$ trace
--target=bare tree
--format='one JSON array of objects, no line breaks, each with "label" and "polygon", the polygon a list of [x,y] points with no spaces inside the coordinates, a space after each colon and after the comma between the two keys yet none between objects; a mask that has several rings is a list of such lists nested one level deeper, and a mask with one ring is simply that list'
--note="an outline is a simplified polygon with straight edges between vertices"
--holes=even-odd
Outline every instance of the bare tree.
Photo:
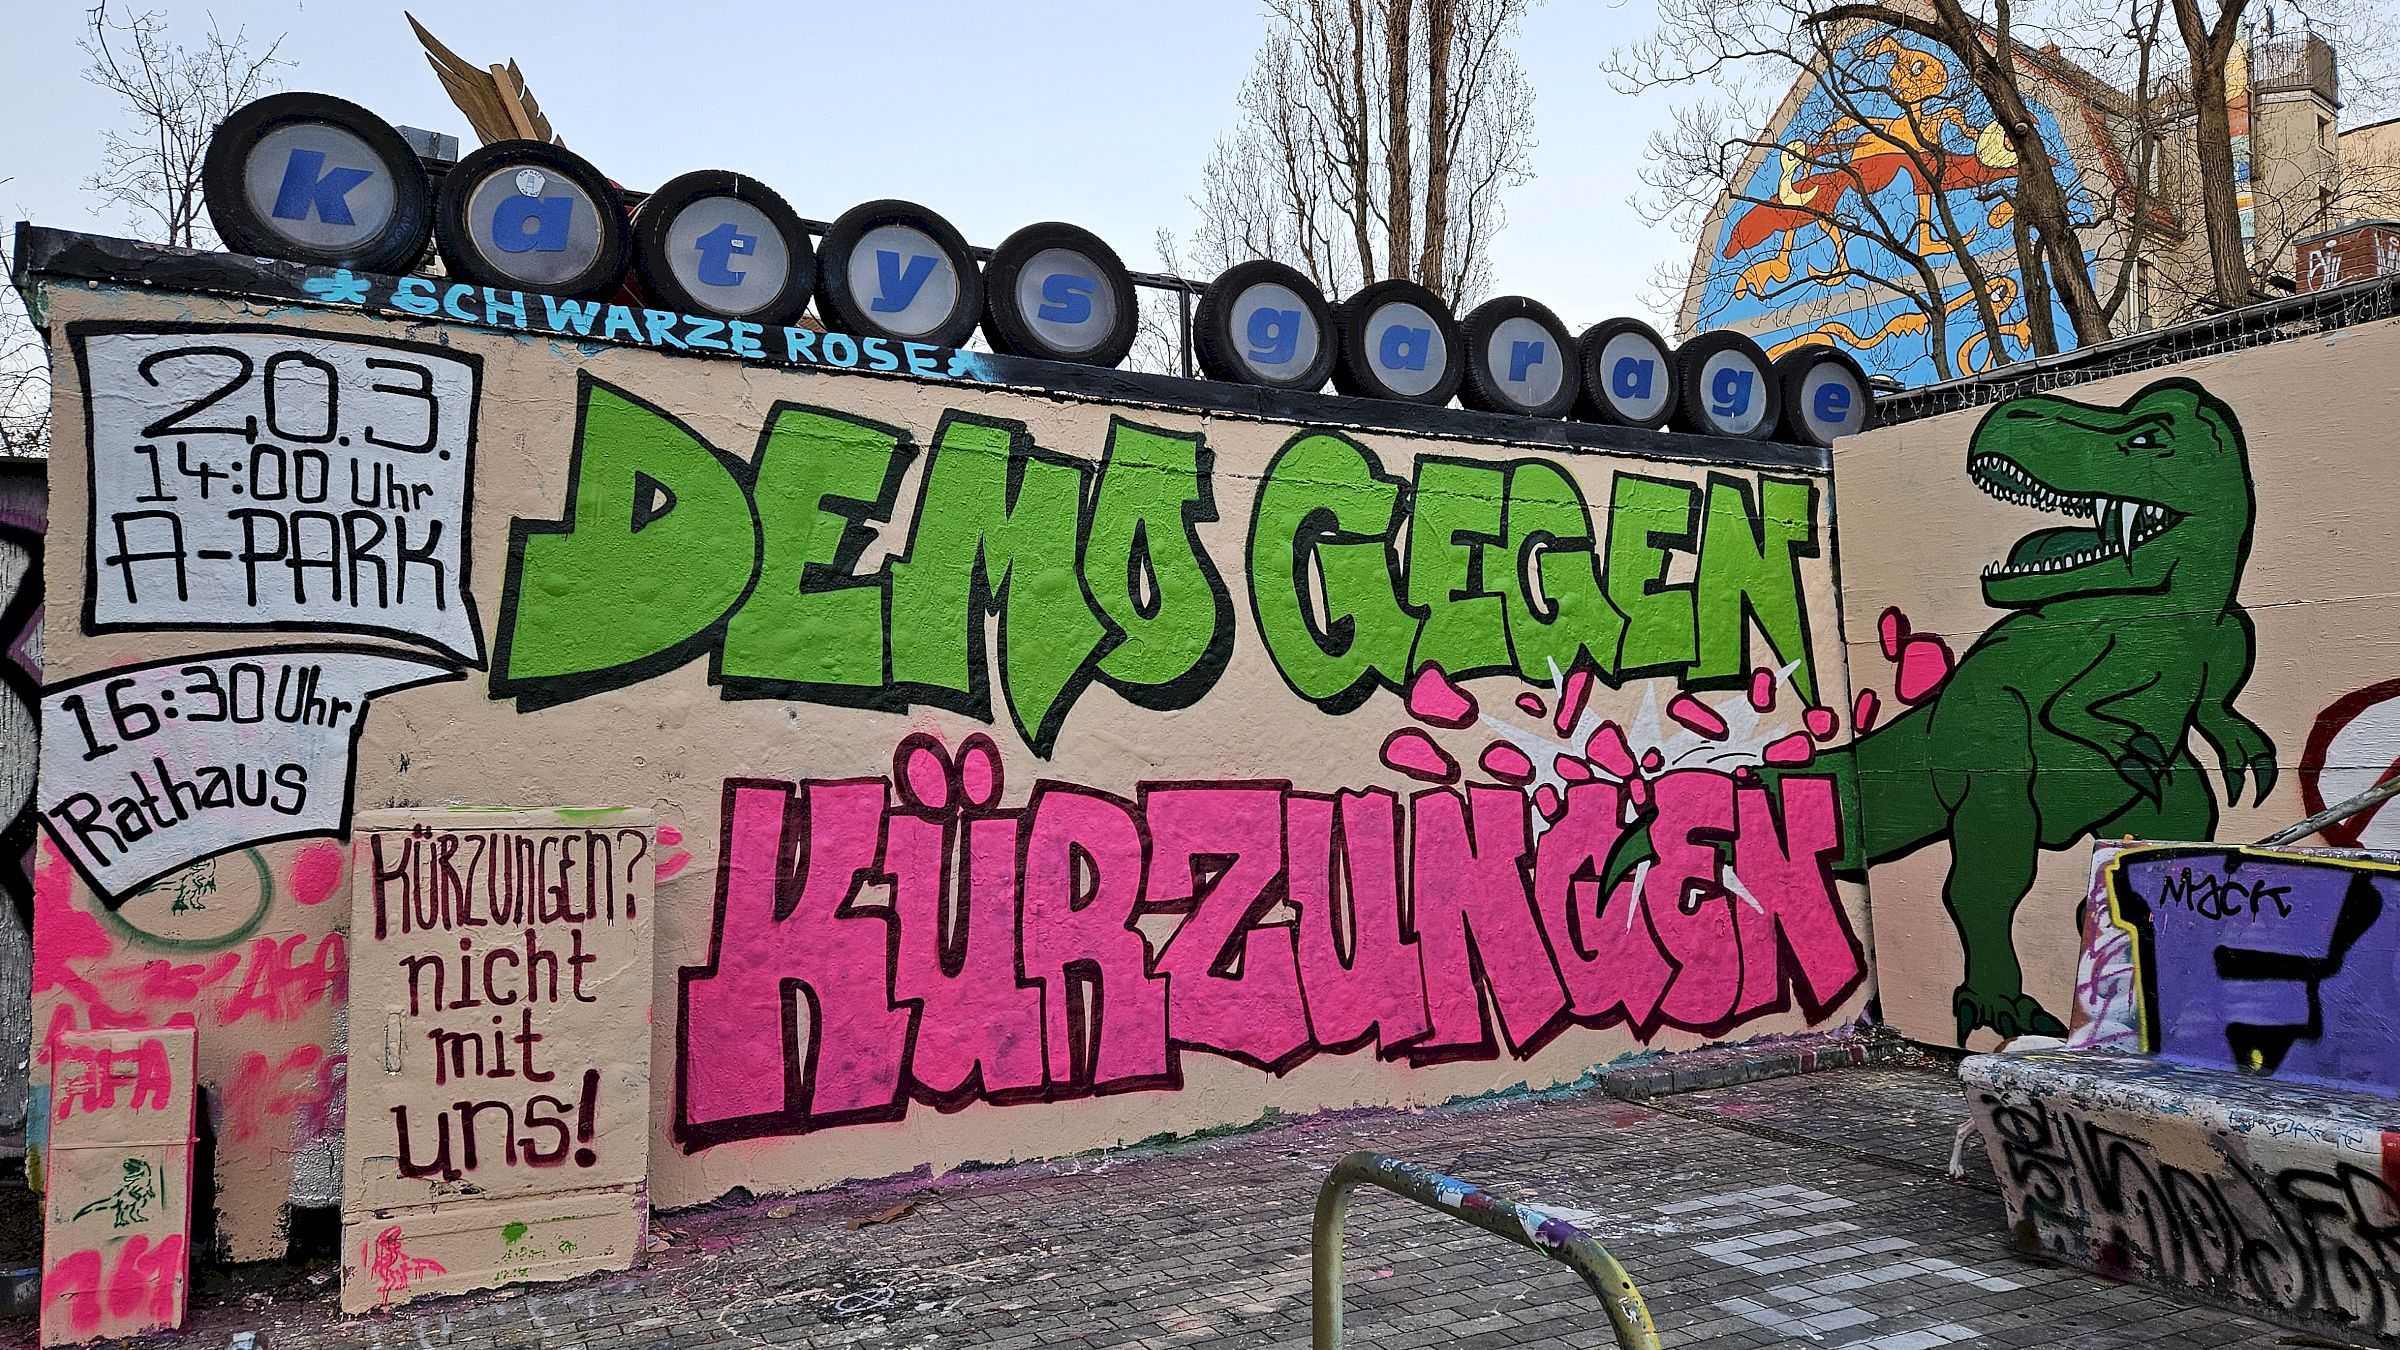
[{"label": "bare tree", "polygon": [[2249,302],[2254,289],[2247,243],[2243,237],[2236,188],[2226,67],[2237,43],[2247,40],[2242,25],[2248,0],[2172,0],[2173,13],[2189,64],[2187,79],[2195,116],[2198,200],[2212,265],[2216,302],[2228,308]]},{"label": "bare tree", "polygon": [[[2006,219],[2010,264],[2022,274],[2038,348],[2054,348],[2062,339],[2046,332],[2053,301],[2064,312],[2077,343],[2108,337],[2125,301],[2124,281],[2134,249],[2158,221],[2155,195],[2156,114],[2141,91],[2157,55],[2162,16],[2156,0],[1668,0],[1653,36],[1614,53],[1604,67],[1627,89],[1729,85],[1755,95],[1739,112],[1760,116],[1770,87],[1818,77],[1810,63],[1840,46],[1829,37],[1865,31],[1901,34],[1948,58],[1971,87],[1984,122],[1972,128],[1977,158],[2008,164]],[[2097,164],[2064,163],[2044,133],[2043,92],[2065,93],[2078,111],[2096,114]],[[2102,291],[2093,258],[2116,263],[2117,283]],[[1725,122],[1729,136],[1748,134],[1760,121]],[[1945,194],[1935,194],[1925,207],[1938,211]]]},{"label": "bare tree", "polygon": [[[1653,136],[1636,204],[1648,218],[1710,233],[1710,250],[1661,274],[1658,287],[1690,328],[1707,326],[1745,293],[1818,322],[1776,350],[1812,342],[1843,345],[1897,375],[1916,365],[1915,334],[1942,379],[2060,348],[2053,298],[2081,286],[2080,335],[2104,331],[2126,303],[2130,260],[2157,228],[2152,118],[2059,49],[2009,48],[2018,80],[2073,84],[2077,100],[2098,106],[2097,145],[2074,157],[2055,154],[2037,102],[2019,92],[2018,105],[2036,121],[2020,134],[1947,46],[1870,18],[1828,19],[1817,0],[1667,0],[1652,38],[1613,54],[1604,67],[1628,90],[1691,84],[1711,92],[1678,108],[1669,130]],[[2112,0],[2134,10],[2104,46],[2080,53],[2140,87],[2159,38],[2164,0]],[[2117,278],[2104,292],[2093,286],[2087,254]],[[2044,146],[2039,166],[2017,151],[2020,140]],[[1774,254],[1752,260],[1761,243],[1777,243]],[[2044,228],[2045,209],[2061,224]]]},{"label": "bare tree", "polygon": [[[46,455],[50,441],[50,384],[44,340],[31,318],[25,297],[11,289],[0,300],[0,458]],[[5,238],[0,238],[0,277],[13,276],[13,261]]]},{"label": "bare tree", "polygon": [[156,242],[189,247],[215,241],[205,219],[201,175],[207,144],[218,123],[230,112],[278,86],[280,36],[255,54],[244,28],[227,35],[213,22],[199,46],[189,48],[171,37],[164,15],[153,11],[113,17],[105,0],[89,10],[81,48],[91,62],[83,72],[85,79],[119,97],[133,127],[105,131],[100,170],[85,184],[108,204],[124,208],[130,229]]},{"label": "bare tree", "polygon": [[1195,204],[1202,217],[1193,242],[1197,264],[1219,268],[1260,256],[1292,263],[1334,295],[1386,276],[1413,279],[1462,306],[1488,286],[1490,241],[1504,222],[1501,192],[1531,177],[1532,90],[1510,47],[1531,0],[1268,0],[1269,32],[1239,99],[1242,122],[1211,154]]}]

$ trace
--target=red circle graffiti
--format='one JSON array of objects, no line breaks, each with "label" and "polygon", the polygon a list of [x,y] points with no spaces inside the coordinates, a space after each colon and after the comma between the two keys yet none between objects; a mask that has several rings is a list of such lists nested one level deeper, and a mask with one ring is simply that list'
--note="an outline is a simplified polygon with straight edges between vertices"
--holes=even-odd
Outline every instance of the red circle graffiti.
[{"label": "red circle graffiti", "polygon": [[[2306,741],[2299,768],[2300,787],[2305,810],[2312,815],[2329,806],[2319,782],[2334,740],[2346,727],[2369,708],[2400,697],[2400,679],[2384,681],[2353,692],[2330,704],[2317,718]],[[2326,827],[2322,832],[2325,839],[2337,847],[2359,847],[2366,829],[2381,807]],[[2400,760],[2376,776],[2379,781],[2400,770]]]}]

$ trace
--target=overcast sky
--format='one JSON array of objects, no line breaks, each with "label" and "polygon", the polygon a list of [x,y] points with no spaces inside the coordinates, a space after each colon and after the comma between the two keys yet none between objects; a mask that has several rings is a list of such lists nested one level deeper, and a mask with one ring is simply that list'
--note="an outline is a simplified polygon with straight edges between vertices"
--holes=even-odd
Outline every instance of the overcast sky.
[{"label": "overcast sky", "polygon": [[[662,0],[523,5],[480,0],[408,0],[409,9],[442,41],[474,62],[516,59],[560,135],[615,180],[644,190],[682,171],[713,166],[749,172],[778,189],[802,215],[823,219],[873,197],[912,198],[947,216],[975,243],[990,245],[1024,222],[1059,218],[1095,230],[1139,270],[1159,266],[1151,241],[1160,226],[1186,235],[1195,215],[1189,201],[1213,142],[1236,123],[1235,96],[1265,31],[1252,0],[1022,0],[950,4],[808,0],[729,6]],[[1577,327],[1620,314],[1647,315],[1640,298],[1657,263],[1688,246],[1642,225],[1626,204],[1647,132],[1664,114],[1663,100],[1614,95],[1596,69],[1603,55],[1648,20],[1647,0],[1554,0],[1534,10],[1517,49],[1537,92],[1537,178],[1508,194],[1509,224],[1494,246],[1494,292],[1532,295]],[[0,215],[60,227],[126,233],[82,186],[98,154],[100,130],[121,116],[108,97],[80,79],[81,0],[0,0],[9,53],[0,102]],[[188,42],[204,36],[210,16],[263,42],[284,33],[285,87],[330,93],[365,105],[388,120],[475,138],[427,66],[397,4],[336,0],[149,0]]]}]

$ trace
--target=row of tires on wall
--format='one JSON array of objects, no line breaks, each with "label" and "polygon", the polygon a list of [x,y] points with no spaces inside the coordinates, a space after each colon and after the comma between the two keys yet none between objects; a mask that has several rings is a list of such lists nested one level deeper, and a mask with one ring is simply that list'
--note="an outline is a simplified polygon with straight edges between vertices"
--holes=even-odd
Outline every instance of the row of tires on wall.
[{"label": "row of tires on wall", "polygon": [[[797,322],[813,302],[827,326],[850,334],[955,348],[977,330],[1002,354],[1109,367],[1129,354],[1140,320],[1129,270],[1105,241],[1074,225],[1047,221],[1015,231],[982,261],[946,219],[914,203],[886,199],[851,208],[815,237],[781,195],[754,179],[717,169],[680,174],[627,210],[623,190],[564,147],[528,140],[495,142],[465,156],[434,185],[422,160],[393,127],[362,107],[323,95],[285,92],[243,106],[216,128],[203,168],[209,216],[230,249],[302,263],[400,274],[418,266],[431,240],[450,274],[470,283],[584,300],[632,299],[650,306],[779,328]],[[1487,301],[1460,318],[1430,289],[1400,279],[1372,283],[1336,304],[1298,270],[1263,259],[1232,266],[1205,289],[1193,313],[1193,354],[1208,377],[1272,389],[1314,392],[1329,381],[1345,394],[1435,407],[1456,400],[1480,411],[1821,444],[1863,428],[1871,399],[1863,371],[1843,352],[1809,347],[1772,362],[1753,340],[1732,332],[1704,333],[1674,349],[1639,320],[1613,319],[1575,335],[1543,304],[1516,295]]]}]

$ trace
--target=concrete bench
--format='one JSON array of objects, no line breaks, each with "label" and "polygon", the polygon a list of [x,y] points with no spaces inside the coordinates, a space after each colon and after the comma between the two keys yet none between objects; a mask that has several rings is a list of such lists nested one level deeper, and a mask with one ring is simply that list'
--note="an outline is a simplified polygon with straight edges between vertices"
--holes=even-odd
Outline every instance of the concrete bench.
[{"label": "concrete bench", "polygon": [[2074,1029],[2067,1048],[1969,1056],[1959,1070],[2002,1188],[2018,1247],[2120,1278],[2170,1286],[2342,1335],[2400,1347],[2400,1054],[2393,1053],[2392,1024],[2400,1015],[2400,870],[2381,857],[2324,851],[2271,853],[2222,846],[2105,845],[2095,855],[2094,907]]}]

